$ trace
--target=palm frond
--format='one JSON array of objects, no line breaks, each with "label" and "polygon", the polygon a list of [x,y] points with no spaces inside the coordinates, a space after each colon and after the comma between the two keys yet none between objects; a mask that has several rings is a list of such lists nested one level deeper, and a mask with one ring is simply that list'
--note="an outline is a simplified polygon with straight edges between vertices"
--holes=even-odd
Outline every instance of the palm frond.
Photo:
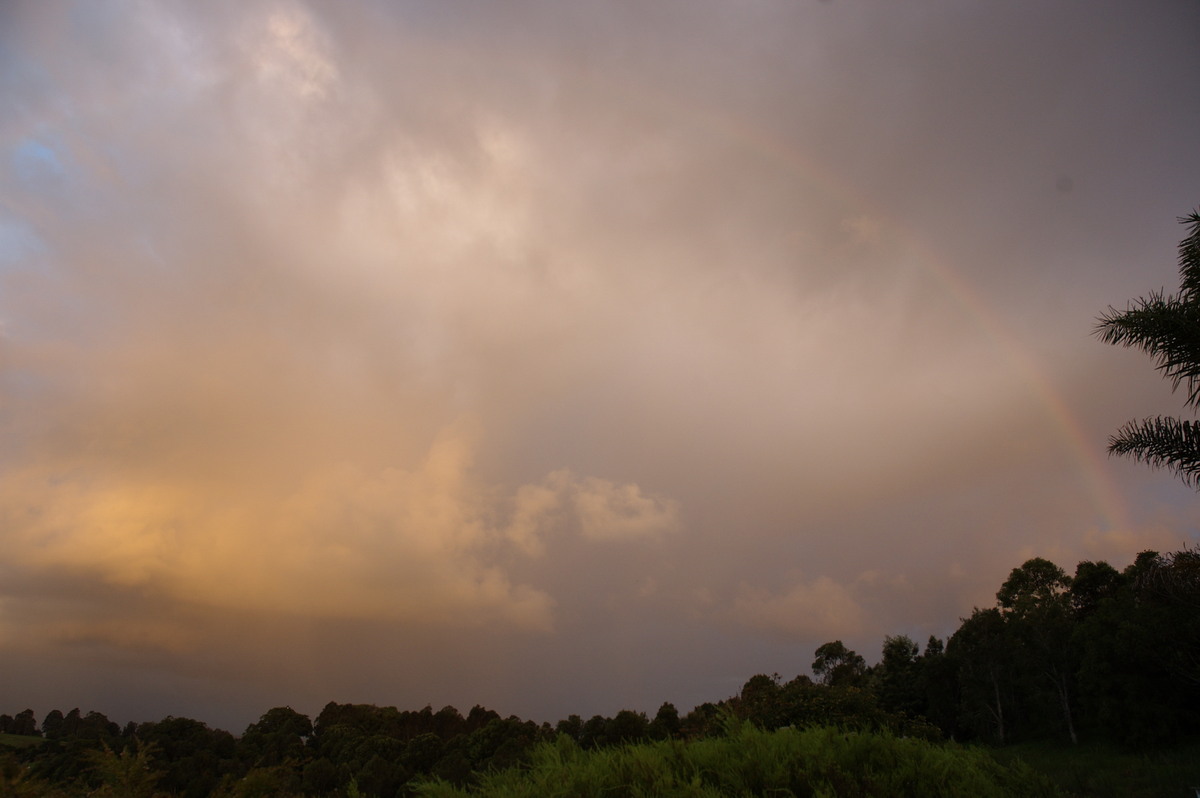
[{"label": "palm frond", "polygon": [[[1141,349],[1155,358],[1157,368],[1172,384],[1172,391],[1186,383],[1187,405],[1200,410],[1200,208],[1177,221],[1187,226],[1188,234],[1179,244],[1180,293],[1168,296],[1161,290],[1130,304],[1124,312],[1110,307],[1098,320],[1094,333],[1107,343]],[[1155,467],[1165,467],[1173,471],[1186,483],[1200,490],[1200,422],[1159,417],[1125,424],[1109,441],[1110,454],[1129,456]]]},{"label": "palm frond", "polygon": [[[1173,391],[1186,382],[1187,404],[1195,407],[1200,400],[1200,295],[1193,299],[1165,295],[1160,291],[1136,302],[1123,312],[1110,308],[1100,319],[1095,332],[1101,340],[1111,344],[1142,349],[1156,359],[1157,367],[1172,384]],[[1197,278],[1200,287],[1200,263],[1197,263]]]},{"label": "palm frond", "polygon": [[1186,299],[1193,300],[1200,300],[1200,211],[1194,211],[1187,216],[1177,218],[1181,224],[1187,225],[1189,233],[1179,244],[1179,266],[1181,278],[1181,296]]},{"label": "palm frond", "polygon": [[1155,467],[1165,467],[1175,473],[1187,484],[1200,489],[1200,422],[1189,421],[1166,417],[1156,417],[1126,424],[1109,441],[1108,449],[1111,454],[1128,456]]}]

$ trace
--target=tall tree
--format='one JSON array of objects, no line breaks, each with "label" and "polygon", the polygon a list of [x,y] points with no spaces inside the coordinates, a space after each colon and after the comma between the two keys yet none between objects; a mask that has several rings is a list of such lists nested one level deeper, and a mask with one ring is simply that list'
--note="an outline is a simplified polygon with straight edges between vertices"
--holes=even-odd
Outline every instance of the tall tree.
[{"label": "tall tree", "polygon": [[239,741],[239,748],[243,757],[255,767],[267,767],[279,765],[288,760],[303,761],[305,757],[305,741],[313,732],[313,725],[308,717],[288,707],[276,707],[263,714],[259,721],[249,725]]},{"label": "tall tree", "polygon": [[866,670],[866,665],[863,657],[845,646],[840,639],[823,644],[816,649],[814,662],[811,667],[814,674],[825,684],[831,686],[849,686],[860,682]]},{"label": "tall tree", "polygon": [[919,675],[921,663],[918,657],[918,645],[906,635],[886,636],[882,648],[882,658],[877,672],[879,701],[887,711],[916,716],[925,710],[923,688]]},{"label": "tall tree", "polygon": [[[1200,211],[1178,219],[1190,232],[1179,244],[1180,292],[1175,295],[1167,295],[1161,290],[1130,304],[1124,312],[1111,308],[1100,318],[1095,334],[1108,343],[1141,349],[1156,358],[1157,367],[1176,389],[1183,383],[1187,393],[1186,405],[1194,410],[1200,407]],[[1131,456],[1154,467],[1168,467],[1187,484],[1200,489],[1200,422],[1160,416],[1126,423],[1109,441],[1109,453]]]},{"label": "tall tree", "polygon": [[677,708],[671,702],[663,702],[650,724],[649,731],[652,738],[657,740],[673,738],[679,735],[681,728],[681,721]]},{"label": "tall tree", "polygon": [[[1078,655],[1071,643],[1074,618],[1071,609],[1070,597],[1071,580],[1060,567],[1042,558],[1032,558],[1013,571],[997,593],[997,603],[1005,620],[1014,664],[1032,678],[1032,682],[1048,688],[1059,708],[1065,728],[1072,742],[1078,743],[1073,711],[1074,676],[1078,666]],[[1029,704],[1035,715],[1049,708],[1045,702],[1035,700]]]},{"label": "tall tree", "polygon": [[946,653],[957,670],[962,697],[961,709],[966,727],[983,737],[990,737],[1001,744],[1006,743],[1007,735],[1005,708],[1011,704],[1008,685],[1010,679],[1011,655],[1004,615],[996,608],[982,609],[976,608],[947,642]]}]

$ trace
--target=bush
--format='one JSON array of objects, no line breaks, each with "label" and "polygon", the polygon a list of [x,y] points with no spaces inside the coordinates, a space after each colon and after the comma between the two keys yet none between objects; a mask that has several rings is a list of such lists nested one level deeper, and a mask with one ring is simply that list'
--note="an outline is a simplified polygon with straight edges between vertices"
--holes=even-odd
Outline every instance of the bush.
[{"label": "bush", "polygon": [[765,731],[744,723],[731,729],[729,735],[688,742],[669,740],[585,752],[565,735],[553,743],[540,744],[531,753],[530,766],[489,773],[473,788],[458,788],[440,780],[417,785],[416,792],[426,798],[455,798],[472,795],[500,798],[575,798],[628,796],[632,798],[742,798],[748,796],[883,797],[906,796],[1021,796],[1030,798],[1060,794],[1050,782],[1020,763],[1005,767],[981,749],[937,744],[884,732],[845,731],[830,727]]}]

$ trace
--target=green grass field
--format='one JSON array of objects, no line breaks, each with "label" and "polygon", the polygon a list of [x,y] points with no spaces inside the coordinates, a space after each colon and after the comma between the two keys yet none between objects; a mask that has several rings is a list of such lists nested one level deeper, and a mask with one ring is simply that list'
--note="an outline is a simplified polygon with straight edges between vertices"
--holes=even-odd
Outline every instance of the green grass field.
[{"label": "green grass field", "polygon": [[529,765],[486,775],[475,789],[462,790],[445,783],[427,783],[416,790],[425,798],[461,798],[466,795],[498,798],[744,798],[752,796],[812,796],[816,798],[897,798],[902,796],[984,798],[1056,796],[1061,794],[1047,779],[1019,761],[1003,765],[983,749],[897,737],[887,733],[847,732],[831,728],[793,729],[765,732],[747,724],[727,736],[690,742],[666,741],[585,751],[567,737],[536,747]]},{"label": "green grass field", "polygon": [[8,733],[0,733],[0,747],[17,748],[26,748],[39,745],[43,743],[44,739],[40,737],[6,734]]}]

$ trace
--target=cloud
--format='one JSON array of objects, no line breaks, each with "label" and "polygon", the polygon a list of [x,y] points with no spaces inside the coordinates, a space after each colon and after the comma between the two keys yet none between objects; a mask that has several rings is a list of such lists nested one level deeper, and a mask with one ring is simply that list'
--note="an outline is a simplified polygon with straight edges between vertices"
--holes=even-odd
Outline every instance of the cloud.
[{"label": "cloud", "polygon": [[858,634],[865,627],[866,615],[852,589],[824,575],[810,581],[796,581],[781,592],[773,594],[761,588],[744,586],[728,613],[729,619],[759,631],[789,640],[800,641],[821,638],[834,639]]},{"label": "cloud", "polygon": [[668,499],[644,495],[636,484],[619,484],[591,476],[581,480],[571,480],[569,473],[557,472],[550,477],[550,481],[558,483],[564,488],[569,502],[578,516],[582,535],[588,539],[602,541],[617,541],[657,536],[677,529],[679,525],[679,504]]},{"label": "cloud", "polygon": [[284,91],[304,99],[323,99],[338,80],[338,69],[330,57],[329,47],[313,19],[301,5],[292,4],[278,6],[270,11],[262,28],[255,31],[258,36],[247,44],[255,75],[268,92]]},{"label": "cloud", "polygon": [[422,463],[415,469],[386,468],[372,473],[349,463],[317,464],[294,484],[245,492],[235,484],[204,483],[118,471],[66,475],[35,467],[8,474],[0,501],[8,521],[6,540],[14,566],[53,573],[58,571],[171,600],[232,610],[265,611],[320,617],[391,617],[418,624],[478,624],[492,618],[524,628],[543,630],[551,627],[552,599],[531,587],[512,584],[503,573],[479,560],[478,551],[493,533],[483,525],[467,475],[469,444],[453,431],[436,439]]},{"label": "cloud", "polygon": [[627,541],[659,537],[680,529],[679,503],[668,498],[644,494],[639,486],[631,483],[619,484],[595,477],[578,478],[566,468],[550,473],[541,483],[520,486],[512,503],[511,520],[506,530],[507,537],[529,555],[540,555],[544,550],[543,536],[553,531],[552,527],[575,529],[585,539],[593,541]]},{"label": "cloud", "polygon": [[[536,632],[552,629],[554,600],[542,590],[512,581],[499,566],[487,562],[496,545],[507,539],[527,556],[541,553],[541,536],[575,533],[590,541],[617,542],[662,534],[678,527],[678,505],[671,500],[643,495],[639,487],[557,470],[538,483],[519,486],[510,498],[478,482],[470,471],[475,435],[466,424],[442,430],[416,468],[387,467],[373,472],[349,462],[314,463],[299,472],[295,482],[240,487],[236,481],[198,481],[117,469],[58,472],[41,466],[11,471],[0,486],[10,566],[35,572],[62,573],[187,604],[260,613],[270,612],[317,618],[389,618],[416,625],[469,626],[496,621]],[[489,520],[509,514],[500,528]]]}]

